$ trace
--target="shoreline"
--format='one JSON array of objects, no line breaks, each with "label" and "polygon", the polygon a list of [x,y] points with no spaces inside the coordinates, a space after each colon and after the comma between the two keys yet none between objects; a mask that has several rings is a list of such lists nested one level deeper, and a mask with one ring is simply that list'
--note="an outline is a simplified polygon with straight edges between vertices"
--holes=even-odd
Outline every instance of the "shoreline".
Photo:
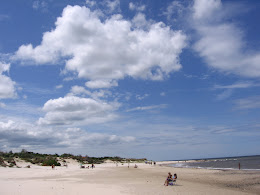
[{"label": "shoreline", "polygon": [[[255,162],[253,163],[249,163],[244,159],[241,157],[243,159],[238,159],[238,157],[234,158],[234,159],[230,157],[230,158],[210,159],[189,160],[178,161],[174,161],[166,164],[168,166],[176,168],[195,168],[199,169],[216,170],[231,170],[256,171],[260,171],[260,169],[259,162],[260,158],[256,159],[258,160],[252,159],[255,160],[250,162]],[[254,156],[248,156],[247,158],[255,157],[259,157],[259,154]],[[250,161],[251,159],[245,159]],[[170,161],[165,161],[168,162]]]},{"label": "shoreline", "polygon": [[[96,164],[94,169],[79,169],[79,163],[71,161],[68,167],[56,167],[53,171],[51,167],[32,166],[31,168],[8,168],[0,167],[0,194],[10,195],[11,194],[27,195],[42,194],[66,194],[70,195],[79,194],[114,194],[174,194],[172,193],[181,194],[232,194],[259,194],[260,190],[260,172],[251,172],[240,170],[233,171],[231,170],[212,170],[189,168],[177,168],[165,166],[166,162],[157,162],[156,166],[142,163],[130,163],[129,169],[127,163],[117,165],[113,163]],[[168,172],[177,173],[178,177],[176,185],[172,186],[165,186],[163,185]],[[138,168],[133,167],[137,164]]]},{"label": "shoreline", "polygon": [[174,168],[178,168],[182,169],[180,168],[189,169],[198,169],[213,170],[221,170],[226,171],[224,170],[239,171],[248,171],[250,172],[255,171],[259,171],[260,173],[260,169],[244,169],[240,168],[242,169],[234,168],[221,168],[205,167],[197,167],[193,166],[195,167],[190,166],[180,167],[170,166],[173,164],[164,164],[166,165],[162,165],[160,166],[165,166]]}]

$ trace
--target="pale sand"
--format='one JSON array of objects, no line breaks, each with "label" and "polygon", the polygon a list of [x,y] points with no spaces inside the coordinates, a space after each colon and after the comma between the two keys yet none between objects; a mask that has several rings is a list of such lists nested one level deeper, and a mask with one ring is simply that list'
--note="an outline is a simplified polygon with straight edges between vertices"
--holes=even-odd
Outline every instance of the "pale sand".
[{"label": "pale sand", "polygon": [[[64,167],[55,167],[55,171],[48,167],[44,167],[33,165],[29,168],[24,168],[28,163],[21,162],[16,163],[23,168],[8,168],[0,167],[0,195],[56,195],[63,194],[61,195],[102,194],[137,194],[148,195],[153,194],[157,195],[162,194],[206,194],[211,194],[215,195],[226,194],[230,195],[255,194],[260,194],[260,172],[252,171],[248,172],[242,171],[231,171],[209,170],[196,169],[176,168],[159,166],[164,163],[159,163],[155,166],[146,164],[136,163],[139,168],[134,168],[134,163],[130,164],[130,169],[127,162],[123,166],[120,162],[117,167],[115,163],[106,163],[98,165],[93,169],[80,169],[79,164],[72,160],[68,164],[68,168]],[[172,186],[164,186],[163,184],[168,172],[174,173],[178,173],[178,179],[176,185]]]}]

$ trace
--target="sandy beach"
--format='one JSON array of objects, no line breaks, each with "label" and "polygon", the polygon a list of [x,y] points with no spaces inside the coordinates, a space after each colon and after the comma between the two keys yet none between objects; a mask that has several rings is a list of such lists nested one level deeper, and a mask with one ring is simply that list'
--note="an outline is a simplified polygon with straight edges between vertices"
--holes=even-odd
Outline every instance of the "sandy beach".
[{"label": "sandy beach", "polygon": [[[25,168],[26,164],[25,162],[16,163],[22,168],[8,168],[0,167],[0,194],[3,195],[38,195],[45,194],[52,195],[63,194],[67,195],[96,194],[185,194],[256,194],[260,194],[260,172],[250,171],[227,170],[229,171],[181,168],[167,167],[163,165],[168,162],[158,163],[156,166],[137,162],[138,168],[134,168],[135,163],[130,163],[129,169],[127,163],[123,164],[107,163],[96,165],[94,169],[80,169],[79,163],[70,161],[67,168],[63,166],[55,168],[31,165],[31,168]],[[164,186],[164,182],[168,172],[177,173],[178,177],[177,183],[173,186]]]}]

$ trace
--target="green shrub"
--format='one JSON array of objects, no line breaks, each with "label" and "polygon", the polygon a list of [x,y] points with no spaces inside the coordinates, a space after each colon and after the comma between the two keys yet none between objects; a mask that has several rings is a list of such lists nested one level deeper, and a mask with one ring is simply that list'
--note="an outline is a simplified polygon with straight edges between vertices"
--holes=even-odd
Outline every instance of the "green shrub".
[{"label": "green shrub", "polygon": [[14,167],[16,165],[12,163],[8,165],[10,166],[8,167]]},{"label": "green shrub", "polygon": [[47,159],[42,162],[42,165],[45,166],[50,166],[54,165],[57,166],[61,166],[61,164],[54,158],[49,158],[51,159]]},{"label": "green shrub", "polygon": [[5,163],[3,158],[1,156],[0,159],[0,166],[5,167],[7,166]]}]

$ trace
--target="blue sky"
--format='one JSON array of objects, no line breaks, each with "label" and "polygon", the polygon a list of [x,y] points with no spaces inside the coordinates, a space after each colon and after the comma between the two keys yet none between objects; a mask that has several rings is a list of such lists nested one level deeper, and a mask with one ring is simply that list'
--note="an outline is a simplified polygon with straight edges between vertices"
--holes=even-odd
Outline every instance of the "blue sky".
[{"label": "blue sky", "polygon": [[12,0],[1,2],[0,15],[0,150],[5,151],[26,149],[31,151],[49,153],[69,153],[93,156],[113,156],[145,158],[156,160],[185,159],[259,154],[260,140],[260,37],[259,13],[260,1],[230,1],[208,0],[182,1],[149,1],[107,0],[101,1],[65,0],[61,1],[49,0]]}]

